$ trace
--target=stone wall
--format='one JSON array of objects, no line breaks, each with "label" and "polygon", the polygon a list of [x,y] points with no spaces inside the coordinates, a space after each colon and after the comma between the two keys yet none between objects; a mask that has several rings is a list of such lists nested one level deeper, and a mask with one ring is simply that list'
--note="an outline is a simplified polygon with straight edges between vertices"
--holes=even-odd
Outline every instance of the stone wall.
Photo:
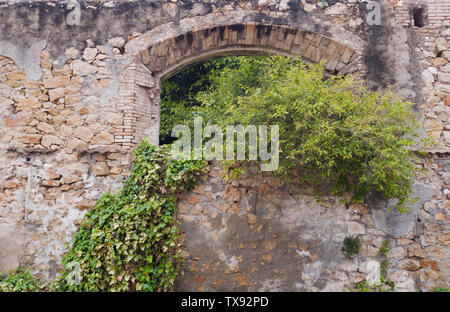
[{"label": "stone wall", "polygon": [[[118,191],[128,172],[130,152],[144,136],[158,144],[160,81],[191,64],[222,55],[277,53],[292,56],[300,55],[308,62],[324,61],[329,72],[355,75],[373,89],[390,88],[413,102],[423,127],[423,134],[434,138],[442,144],[430,151],[420,165],[426,174],[417,177],[414,189],[420,200],[411,207],[411,215],[394,216],[385,209],[391,204],[377,198],[368,198],[366,206],[344,207],[337,198],[327,197],[320,205],[298,187],[282,185],[276,177],[247,177],[227,184],[217,168],[204,177],[195,192],[181,195],[179,207],[183,230],[186,262],[176,287],[181,290],[341,290],[344,285],[353,284],[374,273],[380,260],[377,250],[382,240],[387,240],[391,248],[392,264],[389,273],[402,290],[431,290],[437,286],[448,286],[450,276],[449,249],[449,135],[450,79],[449,74],[450,2],[446,0],[422,1],[380,0],[381,25],[368,25],[367,1],[327,1],[329,7],[323,8],[321,1],[265,0],[230,1],[80,1],[80,25],[67,21],[77,8],[66,1],[0,1],[0,118],[2,122],[0,148],[0,271],[6,271],[19,265],[26,266],[45,280],[52,280],[61,268],[60,261],[86,210],[94,206],[101,193]],[[346,234],[358,234],[364,242],[361,255],[352,261],[343,258],[340,247]],[[423,26],[414,26],[422,17]]]},{"label": "stone wall", "polygon": [[[235,180],[226,179],[226,172],[219,166],[213,166],[208,175],[202,177],[198,186],[190,193],[182,194],[179,199],[179,217],[183,234],[184,257],[186,261],[175,286],[180,291],[342,291],[364,280],[379,280],[379,272],[382,259],[379,249],[385,240],[390,249],[388,255],[390,263],[387,270],[389,278],[395,283],[397,291],[433,290],[436,285],[445,285],[448,281],[449,239],[447,209],[442,206],[445,196],[435,188],[444,182],[437,165],[439,160],[429,159],[423,163],[425,174],[414,185],[414,190],[421,200],[410,206],[411,213],[407,215],[397,213],[392,204],[375,197],[370,199],[365,205],[354,204],[346,206],[336,197],[324,196],[321,203],[317,202],[310,189],[302,190],[301,185],[285,184],[278,177],[244,173]],[[344,238],[349,235],[359,237],[362,243],[360,255],[350,260],[344,257],[341,249]]]}]

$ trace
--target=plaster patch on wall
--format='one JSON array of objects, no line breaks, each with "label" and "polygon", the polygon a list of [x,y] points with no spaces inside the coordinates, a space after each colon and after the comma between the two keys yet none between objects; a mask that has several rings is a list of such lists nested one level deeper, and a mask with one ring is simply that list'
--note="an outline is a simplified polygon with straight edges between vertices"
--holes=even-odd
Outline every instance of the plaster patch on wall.
[{"label": "plaster patch on wall", "polygon": [[27,46],[20,46],[6,41],[0,41],[0,55],[2,55],[12,59],[19,67],[25,71],[28,80],[36,81],[40,79],[42,75],[40,64],[41,59],[40,56],[41,51],[47,46],[47,40],[40,40],[42,41],[34,42]]},{"label": "plaster patch on wall", "polygon": [[0,246],[3,246],[0,249],[0,272],[7,272],[14,269],[19,266],[20,257],[23,255],[25,244],[25,235],[21,229],[10,224],[7,219],[0,218]]},{"label": "plaster patch on wall", "polygon": [[424,184],[416,182],[412,186],[412,191],[411,198],[419,197],[415,203],[408,205],[409,213],[399,213],[395,207],[395,201],[376,198],[371,198],[369,202],[372,209],[372,216],[376,228],[397,238],[408,234],[414,231],[421,231],[417,226],[417,217],[419,210],[427,200],[431,199],[434,189]]},{"label": "plaster patch on wall", "polygon": [[305,265],[302,273],[302,278],[305,283],[307,287],[311,287],[320,277],[322,272],[322,264],[319,260],[318,262],[310,263],[309,263]]}]

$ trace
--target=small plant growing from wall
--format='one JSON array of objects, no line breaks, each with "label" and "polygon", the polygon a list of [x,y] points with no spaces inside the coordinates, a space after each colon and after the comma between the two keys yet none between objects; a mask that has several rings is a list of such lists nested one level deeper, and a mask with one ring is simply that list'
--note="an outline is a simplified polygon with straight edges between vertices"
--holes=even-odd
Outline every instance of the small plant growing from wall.
[{"label": "small plant growing from wall", "polygon": [[380,291],[383,291],[383,289],[394,290],[395,286],[394,282],[393,282],[388,278],[387,271],[390,262],[388,258],[388,251],[389,253],[390,249],[388,246],[388,242],[384,240],[382,243],[382,245],[379,249],[380,254],[382,258],[382,261],[380,267],[380,280],[381,284],[380,287]]},{"label": "small plant growing from wall", "polygon": [[348,236],[343,241],[342,251],[347,258],[351,258],[353,256],[358,254],[360,249],[360,241],[358,237]]}]

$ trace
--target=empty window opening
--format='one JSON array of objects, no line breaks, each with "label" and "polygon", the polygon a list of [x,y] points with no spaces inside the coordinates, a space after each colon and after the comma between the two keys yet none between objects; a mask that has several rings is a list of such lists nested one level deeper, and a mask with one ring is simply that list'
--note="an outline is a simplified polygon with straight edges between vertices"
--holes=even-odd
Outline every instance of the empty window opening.
[{"label": "empty window opening", "polygon": [[422,8],[414,8],[413,10],[413,14],[414,26],[417,27],[424,27],[425,23],[424,18],[424,9]]}]

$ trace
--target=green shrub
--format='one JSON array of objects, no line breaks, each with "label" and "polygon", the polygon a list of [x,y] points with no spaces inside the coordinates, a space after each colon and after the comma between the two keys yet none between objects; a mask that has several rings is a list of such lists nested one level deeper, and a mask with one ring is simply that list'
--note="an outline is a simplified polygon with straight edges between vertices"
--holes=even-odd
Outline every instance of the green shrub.
[{"label": "green shrub", "polygon": [[41,290],[41,284],[29,271],[20,267],[13,271],[10,271],[7,276],[3,276],[0,280],[0,292],[36,292]]}]

